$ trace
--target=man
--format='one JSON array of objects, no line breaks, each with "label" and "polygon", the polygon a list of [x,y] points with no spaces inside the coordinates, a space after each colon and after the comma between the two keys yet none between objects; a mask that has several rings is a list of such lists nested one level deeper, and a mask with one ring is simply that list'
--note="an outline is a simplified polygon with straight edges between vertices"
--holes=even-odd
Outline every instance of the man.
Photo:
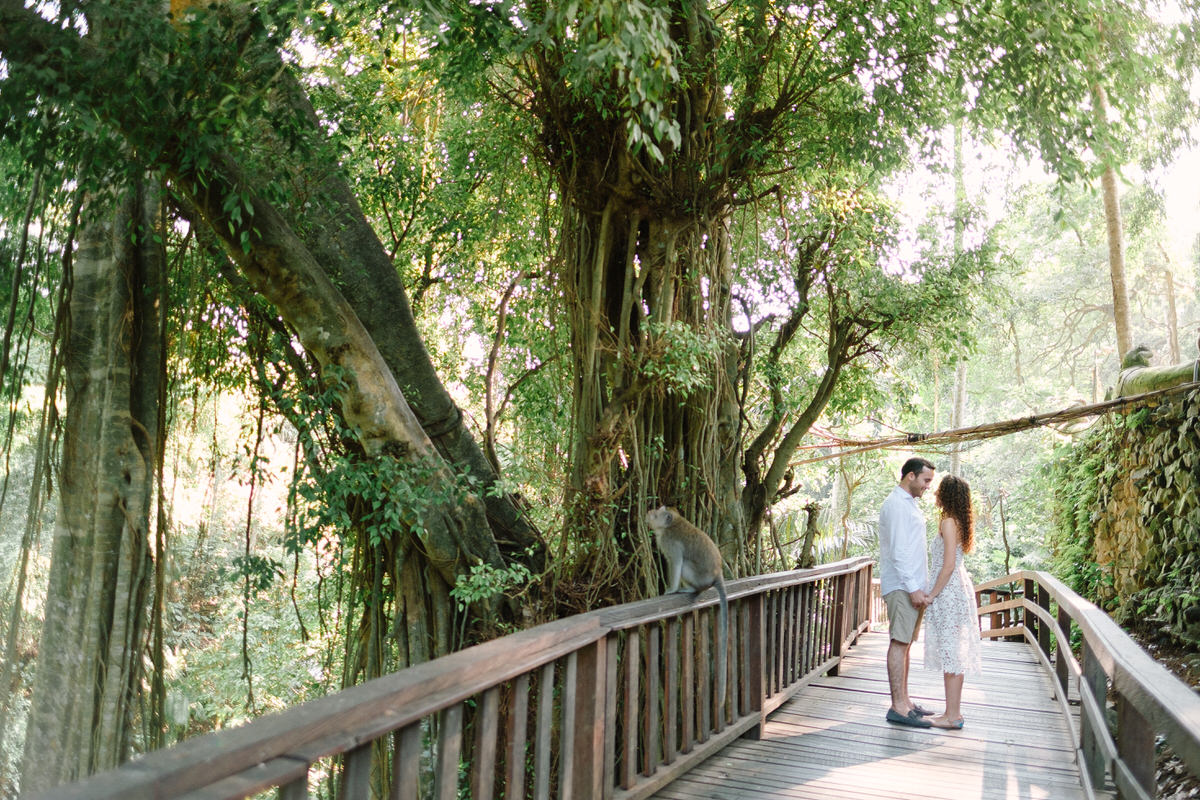
[{"label": "man", "polygon": [[880,550],[880,583],[890,622],[890,641],[887,656],[887,670],[892,704],[886,715],[887,722],[923,728],[932,726],[924,717],[932,713],[915,705],[908,696],[908,680],[911,646],[917,637],[923,609],[930,602],[925,590],[927,585],[926,523],[917,501],[929,488],[934,476],[935,466],[925,458],[913,457],[904,463],[899,484],[886,499],[881,508],[878,531]]}]

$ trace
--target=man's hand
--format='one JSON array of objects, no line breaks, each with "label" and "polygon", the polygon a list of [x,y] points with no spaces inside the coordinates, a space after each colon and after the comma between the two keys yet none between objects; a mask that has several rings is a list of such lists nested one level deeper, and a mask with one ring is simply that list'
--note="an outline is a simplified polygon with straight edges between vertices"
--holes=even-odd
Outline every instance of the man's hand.
[{"label": "man's hand", "polygon": [[910,598],[914,607],[918,609],[922,609],[930,604],[930,599],[927,593],[922,590],[917,590],[910,593]]}]

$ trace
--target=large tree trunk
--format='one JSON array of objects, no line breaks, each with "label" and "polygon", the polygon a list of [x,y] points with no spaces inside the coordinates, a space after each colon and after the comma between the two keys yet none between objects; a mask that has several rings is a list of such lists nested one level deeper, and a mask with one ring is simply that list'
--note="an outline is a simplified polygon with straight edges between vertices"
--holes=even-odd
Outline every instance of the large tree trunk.
[{"label": "large tree trunk", "polygon": [[1115,391],[1112,397],[1126,397],[1148,392],[1155,391],[1190,382],[1194,379],[1196,371],[1196,361],[1158,366],[1151,366],[1139,364],[1123,369],[1119,374]]},{"label": "large tree trunk", "polygon": [[[185,196],[181,204],[194,223],[205,226],[220,240],[250,286],[272,304],[319,365],[328,384],[338,387],[340,412],[366,459],[380,460],[380,481],[412,481],[417,494],[431,499],[419,510],[420,518],[404,518],[408,531],[391,539],[359,544],[352,580],[371,592],[357,628],[349,632],[345,683],[380,674],[387,667],[401,667],[449,652],[453,645],[449,588],[475,564],[505,565],[487,521],[485,504],[475,493],[457,491],[452,466],[436,451],[372,338],[344,296],[325,273],[316,248],[302,240],[277,207],[247,187],[239,192],[249,211],[238,220],[230,216],[224,200],[239,188],[253,185],[229,158],[218,158],[201,176],[187,169],[172,173],[173,185]],[[501,602],[488,600],[477,607],[493,620]],[[395,660],[389,662],[387,644],[394,645]],[[385,619],[388,609],[398,617]]]},{"label": "large tree trunk", "polygon": [[[1112,153],[1106,149],[1101,154],[1104,160],[1101,176],[1102,196],[1106,221],[1107,241],[1113,302],[1113,310],[1117,344],[1117,363],[1134,348],[1125,271],[1125,251],[1116,166],[1112,161]],[[1108,102],[1106,90],[1101,84],[1095,83],[1092,88],[1095,116],[1098,128],[1107,129]]]},{"label": "large tree trunk", "polygon": [[[511,494],[492,490],[498,478],[437,374],[420,336],[403,284],[338,166],[315,154],[303,159],[278,159],[268,180],[295,186],[308,201],[303,209],[277,208],[263,201],[247,231],[253,252],[245,253],[233,235],[217,192],[193,194],[188,207],[219,236],[256,290],[274,304],[323,367],[337,366],[356,351],[355,382],[374,395],[366,404],[342,405],[348,420],[383,413],[388,407],[401,408],[403,423],[386,436],[400,434],[401,449],[386,445],[382,449],[417,464],[438,464],[429,494],[446,496],[459,474],[474,481],[479,490],[440,504],[400,540],[359,542],[355,583],[371,589],[356,629],[349,631],[343,683],[347,685],[436,657],[471,642],[478,630],[454,622],[454,605],[448,593],[475,562],[501,567],[508,561],[522,561],[536,571],[544,566],[544,543]],[[277,98],[318,131],[316,117],[301,87],[283,70]],[[331,328],[313,302],[336,310],[352,347],[319,343]],[[500,615],[516,617],[502,601],[477,604],[488,631]],[[302,280],[306,296],[281,294],[281,286]],[[275,261],[277,248],[288,254],[284,263]],[[230,187],[243,182],[232,169]],[[455,637],[466,629],[466,641]]]},{"label": "large tree trunk", "polygon": [[42,789],[120,764],[129,754],[132,718],[142,673],[146,595],[152,573],[148,531],[156,448],[160,446],[158,418],[161,344],[159,324],[163,255],[153,236],[158,205],[156,191],[132,191],[116,209],[95,201],[88,210],[73,271],[69,307],[70,325],[64,354],[66,411],[59,476],[59,508],[55,527],[45,613],[25,746],[21,791]]},{"label": "large tree trunk", "polygon": [[745,526],[737,490],[738,413],[734,385],[738,354],[731,332],[731,260],[728,233],[728,187],[720,183],[729,166],[717,164],[725,106],[715,80],[713,26],[695,6],[677,10],[675,34],[689,60],[690,85],[678,88],[677,107],[691,110],[680,130],[680,142],[663,163],[631,146],[624,121],[599,114],[593,104],[562,85],[560,51],[539,51],[533,109],[542,124],[546,156],[558,175],[563,213],[558,279],[571,335],[573,392],[570,477],[566,492],[566,539],[579,545],[581,579],[595,594],[581,604],[632,599],[661,590],[641,516],[647,508],[670,503],[715,539],[730,561],[744,543]]},{"label": "large tree trunk", "polygon": [[[648,508],[669,503],[711,535],[729,555],[737,551],[745,530],[736,493],[737,416],[733,382],[737,354],[730,335],[730,268],[726,234],[722,220],[707,225],[696,219],[679,219],[661,207],[639,208],[617,190],[602,196],[583,185],[564,182],[565,215],[561,286],[566,298],[571,332],[574,384],[571,476],[567,492],[567,532],[575,541],[592,543],[584,566],[592,585],[621,587],[611,600],[626,599],[658,591],[656,573],[638,531],[641,514]],[[634,561],[619,556],[642,549]]]},{"label": "large tree trunk", "polygon": [[[252,287],[275,306],[322,368],[328,381],[339,388],[340,411],[368,457],[396,457],[424,475],[433,499],[422,523],[422,546],[433,567],[451,583],[473,563],[503,564],[485,519],[483,502],[473,495],[449,497],[445,490],[454,484],[446,464],[435,451],[374,342],[340,291],[334,286],[317,259],[273,205],[249,189],[234,188],[249,185],[234,164],[225,160],[212,162],[202,176],[184,168],[172,176],[199,221],[207,225],[224,244]],[[238,220],[229,215],[225,198],[237,192],[251,210]]]},{"label": "large tree trunk", "polygon": [[1117,177],[1115,167],[1107,164],[1102,173],[1102,191],[1106,222],[1110,275],[1113,297],[1114,318],[1119,358],[1133,349],[1128,294],[1125,273],[1125,251],[1122,230],[1123,226],[1120,208]]},{"label": "large tree trunk", "polygon": [[[544,544],[538,531],[530,524],[517,500],[510,493],[491,491],[498,477],[478,442],[464,426],[462,414],[438,376],[417,327],[408,296],[397,272],[339,167],[320,158],[280,160],[275,178],[305,188],[302,196],[310,198],[295,229],[304,232],[305,244],[343,295],[370,336],[432,443],[450,464],[479,483],[490,527],[499,549],[506,558],[523,561],[538,571],[544,566]],[[301,86],[284,70],[280,60],[277,74],[281,84],[280,97],[317,132],[318,120]]]},{"label": "large tree trunk", "polygon": [[1177,363],[1182,359],[1179,341],[1179,333],[1176,294],[1174,283],[1172,258],[1160,241],[1159,248],[1164,258],[1163,270],[1166,307],[1166,322],[1168,338],[1168,355],[1167,360],[1172,363]]},{"label": "large tree trunk", "polygon": [[[964,356],[960,356],[955,369],[953,392],[953,403],[950,427],[954,429],[963,427],[965,414],[967,381],[967,364]],[[961,443],[957,443],[952,446],[948,471],[952,474],[961,476],[961,460],[962,448]]]},{"label": "large tree trunk", "polygon": [[[953,239],[953,251],[956,258],[961,257],[964,251],[964,237],[968,208],[966,196],[963,142],[963,124],[961,119],[956,121],[953,127],[954,228]],[[965,348],[959,352],[954,377],[952,410],[950,428],[955,429],[963,426],[966,398],[967,365]],[[956,443],[952,446],[949,470],[950,474],[961,475],[961,459],[962,447],[961,443]]]},{"label": "large tree trunk", "polygon": [[[333,155],[319,146],[299,156],[280,141],[266,146],[278,154],[254,174],[254,184],[294,186],[291,196],[306,198],[301,207],[262,205],[266,219],[256,218],[247,230],[253,253],[247,253],[230,231],[230,221],[214,192],[203,192],[186,205],[197,222],[206,222],[243,268],[251,264],[250,281],[302,335],[323,336],[325,323],[313,314],[313,300],[341,310],[337,313],[355,332],[347,337],[364,360],[355,369],[360,383],[394,384],[362,408],[342,406],[349,419],[364,413],[377,414],[388,404],[403,408],[402,457],[439,466],[430,493],[445,495],[460,474],[478,489],[461,497],[457,509],[446,503],[398,541],[358,543],[356,584],[371,589],[356,628],[349,631],[343,682],[347,685],[436,657],[473,641],[479,630],[455,622],[450,590],[472,564],[482,562],[499,568],[509,561],[523,562],[537,573],[545,566],[545,544],[513,494],[493,490],[499,479],[436,372],[422,340],[404,286]],[[288,117],[305,121],[305,136],[321,137],[319,122],[305,92],[274,52],[259,55],[272,82],[271,95]],[[497,612],[513,620],[515,611],[501,602],[479,603],[485,631],[493,629]],[[308,348],[325,368],[338,363],[349,352],[339,347]],[[279,287],[302,272],[308,298],[281,295]],[[277,246],[290,253],[290,264],[272,264],[261,277],[253,272],[272,260]],[[232,169],[227,189],[245,182]]]}]

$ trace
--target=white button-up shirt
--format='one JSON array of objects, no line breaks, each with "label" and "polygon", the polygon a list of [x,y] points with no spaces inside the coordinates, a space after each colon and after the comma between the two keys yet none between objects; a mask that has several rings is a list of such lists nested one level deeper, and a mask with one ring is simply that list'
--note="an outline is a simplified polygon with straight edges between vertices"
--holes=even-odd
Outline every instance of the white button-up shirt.
[{"label": "white button-up shirt", "polygon": [[881,509],[878,530],[880,550],[880,570],[881,594],[885,596],[896,589],[911,592],[926,589],[927,583],[926,527],[924,515],[917,503],[917,499],[904,489],[897,485],[885,501]]}]

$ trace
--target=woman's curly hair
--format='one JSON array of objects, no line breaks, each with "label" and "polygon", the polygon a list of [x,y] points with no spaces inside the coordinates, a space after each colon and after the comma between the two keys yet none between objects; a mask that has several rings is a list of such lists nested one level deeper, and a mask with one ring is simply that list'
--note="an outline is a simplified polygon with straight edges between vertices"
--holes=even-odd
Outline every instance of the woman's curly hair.
[{"label": "woman's curly hair", "polygon": [[935,498],[938,505],[942,510],[942,516],[954,519],[958,525],[962,539],[962,548],[965,554],[974,548],[974,518],[969,485],[965,480],[953,475],[947,475],[940,482],[936,491]]}]

